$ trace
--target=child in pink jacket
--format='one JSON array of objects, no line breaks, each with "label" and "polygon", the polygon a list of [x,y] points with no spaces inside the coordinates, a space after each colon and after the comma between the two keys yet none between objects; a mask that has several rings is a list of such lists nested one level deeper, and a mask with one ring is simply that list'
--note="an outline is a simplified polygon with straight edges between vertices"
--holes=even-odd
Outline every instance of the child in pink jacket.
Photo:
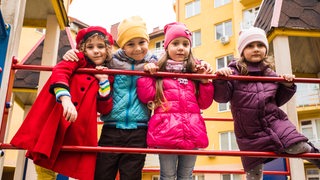
[{"label": "child in pink jacket", "polygon": [[[200,109],[206,109],[212,104],[213,98],[213,86],[208,79],[202,79],[196,80],[192,79],[168,77],[163,78],[145,77],[140,77],[137,82],[137,89],[138,97],[142,102],[147,103],[150,109],[155,111],[149,122],[147,137],[147,145],[152,148],[190,149],[206,148],[208,145],[208,140],[205,123],[201,114]],[[196,73],[203,74],[207,73],[205,67],[198,65],[198,61],[193,56],[191,50],[191,33],[183,23],[176,22],[168,24],[164,27],[165,37],[164,45],[165,51],[164,55],[157,64],[152,63],[148,63],[144,66],[144,70],[153,73],[157,71],[184,73]],[[173,179],[177,176],[177,179],[192,179],[192,173],[196,160],[196,155],[183,155],[159,154],[160,166],[160,179]]]}]

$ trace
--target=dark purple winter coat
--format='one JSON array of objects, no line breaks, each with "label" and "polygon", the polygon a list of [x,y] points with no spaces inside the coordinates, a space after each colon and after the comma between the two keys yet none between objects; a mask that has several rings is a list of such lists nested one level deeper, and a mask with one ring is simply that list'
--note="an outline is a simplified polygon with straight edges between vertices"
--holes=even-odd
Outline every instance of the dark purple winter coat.
[{"label": "dark purple winter coat", "polygon": [[[309,140],[297,131],[295,125],[291,123],[286,114],[279,107],[285,104],[293,96],[296,91],[296,85],[288,87],[276,82],[266,82],[235,80],[230,81],[222,80],[214,80],[214,100],[220,103],[225,103],[230,101],[232,114],[234,121],[234,129],[238,145],[241,151],[266,151],[280,153],[284,153],[284,150],[295,143]],[[275,72],[262,63],[247,63],[248,67],[249,76],[278,76]],[[247,171],[262,163],[265,163],[273,159],[260,158],[258,157],[241,157],[244,170]],[[236,62],[234,61],[229,64],[230,68],[234,70],[234,75],[238,75],[240,74],[236,67]]]}]

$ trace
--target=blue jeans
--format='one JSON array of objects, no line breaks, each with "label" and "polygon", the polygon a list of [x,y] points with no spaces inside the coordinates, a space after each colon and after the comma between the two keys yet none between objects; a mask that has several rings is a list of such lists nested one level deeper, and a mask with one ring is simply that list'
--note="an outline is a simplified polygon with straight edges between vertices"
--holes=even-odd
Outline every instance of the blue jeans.
[{"label": "blue jeans", "polygon": [[185,155],[165,154],[159,154],[160,166],[160,180],[192,180],[192,174],[195,164],[197,156],[195,155]]}]

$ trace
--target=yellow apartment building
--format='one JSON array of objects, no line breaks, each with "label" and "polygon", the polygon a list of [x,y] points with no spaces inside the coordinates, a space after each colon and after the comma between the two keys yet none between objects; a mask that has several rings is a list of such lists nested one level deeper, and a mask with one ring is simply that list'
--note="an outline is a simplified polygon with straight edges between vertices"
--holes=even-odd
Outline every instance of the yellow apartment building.
[{"label": "yellow apartment building", "polygon": [[[311,2],[272,0],[215,0],[211,1],[205,0],[174,0],[174,7],[176,14],[176,20],[186,24],[193,35],[193,52],[196,57],[207,61],[216,69],[226,66],[234,57],[238,57],[237,46],[239,32],[252,26],[256,26],[266,30],[271,50],[270,55],[275,57],[276,69],[279,73],[293,73],[297,77],[316,78],[320,78],[319,53],[313,53],[308,48],[315,43],[319,43],[319,25],[307,17],[314,13],[316,20],[320,12],[315,8],[319,6],[319,2]],[[288,113],[289,117],[301,132],[309,138],[311,142],[320,148],[319,134],[320,112],[319,114],[320,97],[319,84],[311,83],[298,83],[298,88],[297,93],[294,99],[289,102],[284,109]],[[206,121],[210,143],[208,150],[238,150],[234,135],[232,122],[222,121]],[[239,157],[210,156],[198,156],[195,169],[209,170],[242,170],[241,162]],[[320,171],[312,165],[307,162],[300,159],[290,158],[291,172],[291,179],[320,179]],[[211,107],[203,112],[204,117],[231,118],[231,114],[228,104],[220,104],[214,102]],[[234,174],[195,174],[193,179],[218,179],[224,180],[231,179],[233,180],[244,179],[244,175]],[[159,54],[163,49],[162,45],[163,41],[163,31],[159,30],[150,34],[151,39],[150,44],[150,49]],[[149,164],[153,168],[156,163],[151,158],[146,163],[146,168]],[[302,43],[305,48],[301,49],[297,48],[296,44]],[[144,179],[150,179],[150,173],[145,173]],[[280,59],[288,59],[281,66]],[[159,178],[155,173],[152,179],[155,180]],[[315,45],[319,49],[319,44]],[[305,60],[305,56],[310,57]],[[283,47],[289,47],[289,50]],[[282,54],[288,54],[284,57]],[[304,14],[308,11],[308,15]],[[300,57],[300,61],[296,60]]]}]

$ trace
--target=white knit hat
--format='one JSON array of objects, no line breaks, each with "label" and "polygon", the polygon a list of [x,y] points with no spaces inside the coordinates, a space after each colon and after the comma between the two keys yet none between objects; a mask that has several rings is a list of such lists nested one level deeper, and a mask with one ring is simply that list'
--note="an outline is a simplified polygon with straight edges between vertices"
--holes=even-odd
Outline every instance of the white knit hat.
[{"label": "white knit hat", "polygon": [[252,27],[248,29],[241,32],[240,33],[238,44],[238,50],[240,54],[241,55],[242,55],[244,48],[249,44],[256,41],[262,42],[266,47],[266,54],[268,54],[269,48],[269,44],[267,39],[266,34],[264,30],[256,27]]}]

